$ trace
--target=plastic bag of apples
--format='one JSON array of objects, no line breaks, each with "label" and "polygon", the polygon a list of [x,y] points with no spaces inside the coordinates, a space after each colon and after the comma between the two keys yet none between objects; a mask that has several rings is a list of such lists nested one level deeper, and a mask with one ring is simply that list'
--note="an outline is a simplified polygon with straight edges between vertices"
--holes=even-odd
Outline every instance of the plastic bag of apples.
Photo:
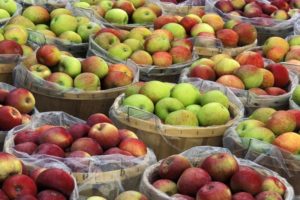
[{"label": "plastic bag of apples", "polygon": [[294,191],[291,185],[283,178],[275,172],[248,160],[238,159],[233,156],[228,149],[217,147],[204,146],[194,147],[180,154],[171,156],[147,168],[145,171],[141,182],[140,191],[150,199],[161,200],[183,199],[190,200],[194,199],[217,200],[253,199],[262,200],[268,199],[287,200],[294,200]]},{"label": "plastic bag of apples", "polygon": [[78,200],[79,198],[76,181],[70,173],[70,169],[62,163],[53,159],[41,159],[37,160],[33,159],[20,159],[10,154],[4,152],[0,152],[0,164],[1,168],[0,177],[1,186],[0,191],[0,200],[6,200],[13,199],[17,200],[28,199],[45,199]]},{"label": "plastic bag of apples", "polygon": [[9,132],[5,142],[4,150],[21,158],[41,159],[50,158],[64,162],[71,170],[76,179],[80,189],[80,196],[87,197],[97,195],[104,196],[110,199],[114,197],[122,190],[136,189],[138,187],[140,178],[145,168],[157,161],[154,154],[132,131],[117,129],[109,118],[102,114],[94,114],[90,116],[86,122],[62,112],[46,112],[34,115],[30,123],[25,125],[19,126]]}]

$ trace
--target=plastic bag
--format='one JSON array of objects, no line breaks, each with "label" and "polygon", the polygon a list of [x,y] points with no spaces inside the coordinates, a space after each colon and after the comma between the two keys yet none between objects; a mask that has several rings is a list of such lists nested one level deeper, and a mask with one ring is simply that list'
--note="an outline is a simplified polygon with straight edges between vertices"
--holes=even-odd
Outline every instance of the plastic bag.
[{"label": "plastic bag", "polygon": [[0,27],[4,26],[11,18],[16,16],[21,15],[22,11],[22,5],[18,3],[17,4],[17,9],[15,13],[9,18],[6,18],[0,19]]},{"label": "plastic bag", "polygon": [[[193,52],[192,59],[184,63],[176,64],[174,64],[168,67],[159,67],[152,65],[139,65],[140,75],[141,80],[149,80],[149,77],[154,77],[158,78],[163,76],[166,77],[175,75],[179,75],[182,70],[186,67],[190,66],[194,61],[198,59],[198,57],[194,51]],[[112,58],[108,53],[106,50],[101,47],[94,41],[94,37],[90,37],[89,44],[89,49],[87,54],[88,56],[95,55],[102,57],[109,62],[114,63],[125,63],[129,61],[124,61]],[[189,39],[193,42],[193,45],[197,41],[195,38],[191,38],[193,39]]]},{"label": "plastic bag", "polygon": [[25,153],[19,152],[14,149],[14,138],[17,133],[22,130],[31,130],[46,124],[60,126],[69,126],[78,123],[83,123],[84,121],[62,112],[45,112],[34,115],[30,123],[28,124],[19,126],[9,131],[5,141],[4,151],[13,154],[20,158],[29,158],[33,160],[38,160],[48,158],[58,160],[66,164],[71,170],[73,175],[76,179],[78,184],[80,196],[85,199],[89,196],[98,195],[103,196],[112,200],[120,191],[127,189],[137,189],[141,175],[146,167],[156,162],[156,158],[152,151],[148,148],[148,153],[143,157],[137,157],[117,155],[105,155],[93,156],[90,158],[60,158],[47,155],[29,155]]},{"label": "plastic bag", "polygon": [[119,126],[133,131],[152,149],[153,149],[159,160],[173,154],[179,153],[194,146],[207,145],[220,146],[224,131],[237,121],[243,117],[244,111],[243,105],[240,101],[229,89],[224,87],[224,86],[213,83],[195,81],[191,84],[195,85],[201,91],[220,90],[228,97],[231,103],[230,110],[232,119],[227,124],[223,125],[204,127],[174,126],[163,124],[159,118],[154,114],[146,112],[136,108],[122,106],[122,102],[124,98],[124,94],[119,96],[115,101],[110,110],[110,118]]},{"label": "plastic bag", "polygon": [[288,181],[294,188],[296,195],[300,195],[299,175],[300,173],[300,158],[298,155],[294,155],[281,149],[274,145],[267,143],[251,138],[241,138],[236,131],[237,125],[234,125],[225,132],[223,139],[223,146],[231,151],[235,156],[251,160],[257,163],[275,171],[288,180]]},{"label": "plastic bag", "polygon": [[26,7],[34,5],[42,6],[46,7],[49,11],[59,8],[64,8],[66,6],[67,2],[67,0],[16,0],[24,7]]},{"label": "plastic bag", "polygon": [[[268,107],[281,108],[288,107],[288,102],[292,92],[298,83],[298,79],[297,75],[291,72],[289,74],[290,80],[290,84],[288,88],[288,92],[285,94],[279,96],[261,95],[257,95],[248,91],[249,90],[243,90],[234,88],[230,88],[230,89],[241,101],[244,105],[246,109],[247,112],[252,113],[253,111],[259,107]],[[197,81],[197,80],[201,82],[212,82],[218,84],[220,84],[212,81],[189,77],[188,76],[190,70],[191,69],[187,68],[182,71],[182,73],[180,79],[181,82],[190,82]]]},{"label": "plastic bag", "polygon": [[[156,189],[152,186],[153,181],[157,180],[158,173],[158,169],[160,162],[147,168],[144,173],[141,183],[140,187],[140,191],[148,197],[148,198],[158,200],[172,200],[177,198],[172,198],[166,194]],[[204,146],[199,147],[194,147],[186,151],[181,153],[184,157],[187,157],[194,166],[199,165],[206,157],[216,153],[222,153],[220,152],[229,153],[231,152],[228,149],[216,147]],[[283,182],[286,187],[286,192],[283,200],[294,200],[294,191],[291,185],[283,178],[278,174],[268,169],[253,162],[246,160],[242,159],[238,159],[239,164],[241,165],[250,167],[254,169],[258,172],[264,175],[277,177],[279,180]]]},{"label": "plastic bag", "polygon": [[289,101],[290,109],[296,109],[300,110],[300,106],[293,101],[292,97],[290,97]]}]

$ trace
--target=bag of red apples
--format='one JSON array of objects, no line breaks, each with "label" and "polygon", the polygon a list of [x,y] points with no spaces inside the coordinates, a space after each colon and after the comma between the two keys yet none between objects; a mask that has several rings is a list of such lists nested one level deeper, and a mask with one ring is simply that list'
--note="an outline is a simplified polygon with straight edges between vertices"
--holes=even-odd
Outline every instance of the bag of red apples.
[{"label": "bag of red apples", "polygon": [[277,111],[272,108],[263,107],[256,110],[247,118],[244,119],[237,123],[225,132],[223,139],[223,146],[227,148],[235,155],[239,157],[251,160],[276,172],[287,179],[290,184],[294,187],[295,194],[300,196],[300,187],[299,183],[300,165],[299,159],[300,143],[300,137],[298,133],[300,129],[300,125],[299,121],[300,111],[299,109],[289,110],[281,110]]},{"label": "bag of red apples", "polygon": [[25,89],[21,88],[16,88],[8,84],[0,82],[0,150],[2,150],[7,132],[16,126],[28,123],[31,119],[31,115],[39,112],[35,108],[35,99],[31,92]]},{"label": "bag of red apples", "polygon": [[291,1],[289,5],[288,1],[282,0],[269,0],[249,1],[217,0],[206,0],[205,7],[207,11],[215,12],[222,16],[225,20],[240,21],[250,23],[256,27],[258,34],[258,44],[262,44],[268,38],[272,36],[276,36],[285,37],[293,33],[294,28],[294,24],[299,16],[298,11],[299,5]]},{"label": "bag of red apples", "polygon": [[0,176],[0,181],[1,185],[0,192],[0,200],[7,200],[11,199],[18,200],[79,200],[77,185],[75,178],[70,173],[70,169],[64,164],[53,159],[46,158],[37,160],[35,159],[20,159],[11,154],[0,152],[0,165],[1,169]]},{"label": "bag of red apples", "polygon": [[194,147],[180,154],[170,156],[156,164],[152,165],[145,170],[141,183],[140,191],[150,199],[161,200],[242,200],[267,200],[271,199],[278,200],[294,200],[294,191],[290,184],[283,178],[275,172],[268,169],[248,160],[240,159],[233,156],[228,149],[206,146],[198,147]]},{"label": "bag of red apples", "polygon": [[80,196],[85,198],[90,196],[97,195],[112,199],[121,191],[126,190],[137,189],[142,174],[145,168],[156,161],[154,153],[131,131],[116,128],[108,117],[102,114],[94,114],[90,116],[86,122],[62,112],[46,112],[34,115],[30,123],[15,128],[9,132],[5,142],[5,151],[15,155],[20,158],[30,158],[34,160],[49,158],[61,161],[69,167],[77,181],[79,189]]}]

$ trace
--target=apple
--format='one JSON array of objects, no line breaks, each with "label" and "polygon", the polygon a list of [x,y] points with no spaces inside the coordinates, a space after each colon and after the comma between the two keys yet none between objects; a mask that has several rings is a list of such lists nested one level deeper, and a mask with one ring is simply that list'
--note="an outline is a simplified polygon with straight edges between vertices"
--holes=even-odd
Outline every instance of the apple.
[{"label": "apple", "polygon": [[69,56],[63,56],[60,61],[58,66],[58,70],[67,74],[71,77],[73,78],[80,74],[81,72],[81,64],[79,60],[77,58]]},{"label": "apple", "polygon": [[249,130],[256,127],[263,127],[266,125],[262,122],[254,119],[249,119],[245,120],[239,123],[236,129],[236,130],[240,136],[243,136],[245,131]]},{"label": "apple", "polygon": [[278,178],[271,176],[265,178],[262,184],[262,190],[265,191],[271,191],[276,192],[281,195],[283,196],[284,195],[286,191],[286,187]]},{"label": "apple", "polygon": [[224,75],[231,74],[240,67],[240,64],[235,60],[231,58],[222,58],[215,64],[214,69],[217,75],[220,76]]},{"label": "apple", "polygon": [[26,142],[19,144],[15,145],[14,149],[17,151],[29,154],[29,155],[34,154],[32,153],[36,150],[37,146],[35,143],[31,142]]},{"label": "apple", "polygon": [[110,10],[109,10],[106,12],[104,17],[106,21],[107,20],[110,23],[114,24],[118,24],[122,25],[123,24],[127,24],[128,22],[128,14],[123,10],[118,8],[114,8]]},{"label": "apple", "polygon": [[173,182],[173,181],[166,179],[158,179],[160,180],[156,180],[153,184],[152,182],[153,187],[162,192],[170,196],[176,194],[177,192],[177,187],[176,183]]},{"label": "apple", "polygon": [[90,126],[84,123],[79,123],[71,125],[68,129],[68,131],[71,135],[74,140],[75,140],[82,137],[87,136],[90,129]]},{"label": "apple", "polygon": [[155,19],[153,23],[154,23],[154,28],[155,30],[158,29],[162,28],[164,25],[171,23],[178,23],[178,21],[176,17],[171,15],[163,15]]},{"label": "apple", "polygon": [[171,54],[173,63],[175,64],[182,63],[186,62],[192,59],[192,53],[188,48],[181,46],[175,46],[177,47],[172,47],[169,52]]},{"label": "apple", "polygon": [[187,33],[189,33],[193,26],[201,22],[202,22],[201,18],[195,15],[191,14],[192,15],[187,15],[182,18],[179,23],[184,27]]},{"label": "apple", "polygon": [[34,197],[37,193],[37,188],[35,182],[29,177],[25,175],[21,175],[17,174],[7,178],[4,182],[2,186],[3,191],[7,194],[10,199],[14,199],[20,196],[29,195],[33,195]]},{"label": "apple", "polygon": [[156,3],[149,2],[145,4],[145,7],[147,7],[151,9],[156,15],[157,17],[161,16],[163,11],[162,10],[158,4]]},{"label": "apple", "polygon": [[70,153],[67,155],[67,158],[89,158],[92,156],[88,153],[83,151],[74,151]]},{"label": "apple", "polygon": [[98,123],[109,123],[113,124],[112,120],[105,115],[105,114],[100,113],[97,113],[90,115],[88,118],[86,123],[90,126],[92,126]]},{"label": "apple", "polygon": [[289,73],[288,71],[283,65],[279,64],[271,64],[267,66],[267,69],[273,74],[274,78],[274,85],[275,87],[279,87],[283,88],[288,85],[290,81],[289,78]]},{"label": "apple", "polygon": [[219,77],[216,81],[218,83],[225,85],[225,86],[239,89],[245,89],[245,85],[244,84],[237,76],[233,75],[223,75]]},{"label": "apple", "polygon": [[82,151],[87,153],[92,156],[95,155],[99,155],[103,153],[103,151],[101,147],[97,142],[97,141],[91,138],[87,137],[83,137],[74,141],[71,146],[71,150],[72,152],[77,151]]},{"label": "apple", "polygon": [[191,30],[191,32],[190,32],[193,37],[197,36],[201,33],[210,33],[214,34],[215,32],[213,28],[213,27],[206,23],[201,23],[197,24],[194,26],[193,27]]},{"label": "apple", "polygon": [[201,78],[201,79],[214,81],[216,77],[215,71],[210,67],[205,65],[197,65],[193,67],[190,71],[189,75],[190,77]]},{"label": "apple", "polygon": [[9,25],[6,29],[4,34],[4,38],[7,40],[11,40],[15,41],[21,45],[25,45],[27,43],[28,37],[28,33],[24,27],[23,26],[19,26]]},{"label": "apple", "polygon": [[99,90],[100,86],[100,80],[98,76],[93,73],[88,72],[84,72],[76,76],[74,80],[74,87],[82,90],[89,91],[94,91]]},{"label": "apple", "polygon": [[9,93],[9,91],[5,89],[1,89],[0,87],[0,103],[3,104],[4,103],[6,98]]},{"label": "apple", "polygon": [[239,77],[243,82],[245,84],[245,88],[248,89],[258,87],[262,84],[263,80],[263,73],[260,69],[255,66],[251,65],[243,65],[236,70],[235,71],[235,75]]},{"label": "apple", "polygon": [[132,107],[140,109],[148,112],[153,113],[154,109],[154,105],[151,99],[144,95],[140,94],[134,94],[130,96],[125,98],[123,101],[122,105],[126,107]]},{"label": "apple", "polygon": [[230,12],[234,10],[234,8],[231,2],[232,1],[224,0],[219,0],[221,1],[217,1],[215,5],[215,6],[223,12],[226,13]]},{"label": "apple", "polygon": [[120,43],[120,38],[119,40],[118,36],[114,35],[113,33],[107,32],[101,32],[100,34],[96,35],[95,39],[94,39],[97,44],[104,49],[107,50],[111,47],[115,45]]},{"label": "apple", "polygon": [[68,75],[62,72],[55,72],[53,73],[46,79],[47,81],[55,83],[64,88],[71,88],[73,85],[73,79]]},{"label": "apple", "polygon": [[273,134],[279,135],[283,133],[289,132],[293,132],[296,128],[296,120],[295,116],[291,113],[286,111],[278,111],[273,113],[266,123],[266,127],[273,131],[275,133]]},{"label": "apple", "polygon": [[109,48],[108,51],[109,56],[110,56],[115,59],[122,60],[126,60],[131,56],[132,52],[131,48],[126,44],[122,43],[118,43],[120,44],[116,44]]},{"label": "apple", "polygon": [[187,169],[181,174],[181,175],[177,183],[177,187],[180,194],[182,194],[192,196],[196,196],[197,193],[199,189],[203,187],[206,184],[210,182],[211,182],[211,178],[209,174],[204,170],[200,168],[192,167]]},{"label": "apple", "polygon": [[18,88],[11,91],[10,91],[5,100],[6,105],[11,106],[15,108],[22,113],[27,113],[31,112],[34,108],[35,104],[35,99],[32,93],[29,91],[25,89],[21,88]]},{"label": "apple", "polygon": [[287,132],[280,135],[274,140],[273,144],[286,151],[294,154],[298,154],[297,153],[300,149],[298,141],[300,140],[299,134],[292,132]]},{"label": "apple", "polygon": [[117,196],[115,200],[128,200],[126,199],[135,200],[148,200],[148,198],[139,192],[135,191],[132,191],[131,190],[123,192]]},{"label": "apple", "polygon": [[162,29],[170,31],[173,34],[174,38],[175,39],[182,39],[186,38],[187,34],[185,28],[181,25],[177,23],[172,22],[172,23],[165,24],[162,28]]},{"label": "apple", "polygon": [[150,54],[147,52],[143,50],[137,50],[139,51],[135,51],[131,56],[130,59],[136,63],[136,64],[143,65],[151,65],[153,64],[153,60]]},{"label": "apple", "polygon": [[41,6],[37,6],[33,5],[34,6],[30,6],[24,9],[22,15],[30,20],[35,24],[45,24],[49,22],[50,20],[50,16],[49,12],[45,8]]},{"label": "apple", "polygon": [[139,93],[144,95],[151,99],[153,103],[155,103],[162,99],[170,96],[170,91],[168,87],[167,87],[165,83],[158,81],[150,81],[148,82],[147,82],[140,88]]},{"label": "apple", "polygon": [[258,200],[266,200],[270,199],[279,200],[283,200],[283,199],[277,192],[271,191],[265,191],[263,192],[262,192],[257,195],[256,195],[255,199]]},{"label": "apple", "polygon": [[40,192],[39,192],[37,196],[38,200],[50,200],[48,199],[55,200],[66,200],[66,197],[61,193],[54,190],[51,190],[47,189],[49,190],[44,190]]},{"label": "apple", "polygon": [[247,138],[253,139],[252,138],[268,143],[272,143],[274,141],[275,137],[274,133],[269,129],[264,127],[253,127],[255,128],[250,128],[242,132],[242,137]]},{"label": "apple", "polygon": [[170,53],[162,51],[157,51],[159,52],[155,52],[152,56],[153,62],[155,66],[162,67],[168,67],[172,65],[173,61],[172,55]]},{"label": "apple", "polygon": [[50,29],[57,35],[59,35],[63,33],[63,32],[70,31],[76,31],[78,25],[77,22],[76,18],[73,16],[65,14],[63,14],[61,15],[55,16],[55,17],[51,19],[50,25]]},{"label": "apple", "polygon": [[53,10],[50,12],[50,15],[51,19],[59,15],[65,14],[70,15],[72,15],[72,12],[69,10],[65,8],[57,8]]},{"label": "apple", "polygon": [[295,116],[296,120],[296,130],[299,130],[300,128],[300,111],[295,109],[293,110],[288,110],[288,112],[293,114]]},{"label": "apple", "polygon": [[178,200],[194,200],[196,199],[187,195],[177,194],[179,193],[172,195],[171,198],[174,198]]},{"label": "apple", "polygon": [[230,114],[227,108],[222,105],[222,104],[215,102],[211,103],[209,103],[205,105],[201,108],[201,110],[197,115],[199,122],[199,124],[203,126],[222,125],[227,123],[230,119]]},{"label": "apple", "polygon": [[[44,170],[46,171],[41,172],[39,176],[37,178],[36,183],[39,188],[48,189],[53,189],[58,191],[62,193],[67,196],[70,196],[73,191],[75,186],[74,181],[70,174],[61,169],[55,168],[52,168],[48,169]],[[55,177],[60,177],[59,179],[57,178],[52,178]]]},{"label": "apple", "polygon": [[58,64],[61,58],[61,54],[59,49],[55,46],[54,45],[50,45],[46,44],[48,45],[44,45],[37,50],[36,57],[37,61],[41,64],[45,65],[49,67],[52,67]]},{"label": "apple", "polygon": [[[14,24],[24,26],[22,27],[27,28],[34,29],[35,27],[34,23],[32,22],[28,19],[20,15],[16,16],[15,16],[10,19],[8,23],[9,24]],[[7,1],[9,2],[12,0]]]},{"label": "apple", "polygon": [[300,86],[298,85],[297,85],[294,90],[292,96],[292,100],[298,105],[300,105]]},{"label": "apple", "polygon": [[239,167],[237,160],[231,155],[227,153],[218,153],[213,155],[212,155],[205,158],[201,165],[201,168],[207,171],[214,181],[218,181],[225,182],[229,180],[230,179],[232,175],[238,171]]},{"label": "apple", "polygon": [[10,106],[4,106],[0,107],[0,130],[7,131],[17,126],[22,124],[22,116],[20,112],[15,108]]},{"label": "apple", "polygon": [[127,16],[131,16],[134,11],[135,11],[135,7],[134,7],[133,3],[127,0],[123,0],[119,1],[115,2],[116,3],[112,6],[115,8],[118,8],[123,10],[127,12],[126,13],[129,15]]},{"label": "apple", "polygon": [[16,42],[12,40],[4,40],[0,41],[0,54],[16,54],[23,55],[23,51],[21,45],[20,45]]},{"label": "apple", "polygon": [[232,198],[231,192],[229,187],[223,183],[221,182],[211,182],[206,184],[202,187],[200,189],[197,193],[197,195],[196,200],[231,200]]},{"label": "apple", "polygon": [[239,23],[233,27],[233,30],[237,33],[239,37],[239,42],[237,43],[242,46],[251,44],[255,42],[257,38],[257,33],[256,29],[253,25],[246,23],[243,22]]},{"label": "apple", "polygon": [[45,143],[40,145],[39,145],[33,154],[43,154],[51,156],[59,157],[63,158],[65,155],[65,154],[62,148],[61,149],[58,145],[49,143]]},{"label": "apple", "polygon": [[119,149],[121,148],[115,147],[111,147],[113,148],[110,148],[103,153],[103,155],[108,155],[119,154],[129,156],[133,156],[130,152]]},{"label": "apple", "polygon": [[259,53],[251,51],[245,51],[241,53],[235,58],[240,64],[241,65],[253,65],[259,68],[264,68],[264,62],[263,58]]},{"label": "apple", "polygon": [[222,30],[218,30],[217,33],[216,37],[221,40],[221,41],[225,48],[226,47],[237,47],[239,38],[238,34],[234,31],[230,29],[220,29]]},{"label": "apple", "polygon": [[60,127],[53,127],[41,133],[41,134],[39,137],[39,143],[41,144],[48,143],[55,144],[64,149],[68,147],[72,144],[73,139],[71,134],[70,134],[66,128]]},{"label": "apple", "polygon": [[8,196],[4,193],[2,189],[0,189],[0,198],[3,200],[9,200]]},{"label": "apple", "polygon": [[184,105],[178,100],[174,98],[168,97],[166,98],[164,98],[158,101],[155,106],[155,112],[158,117],[164,121],[170,113],[179,110],[184,109]]},{"label": "apple", "polygon": [[140,7],[135,10],[132,15],[132,21],[137,24],[145,24],[154,22],[154,21],[157,17],[155,13],[151,8],[145,7]]},{"label": "apple", "polygon": [[205,93],[201,96],[200,101],[201,105],[203,106],[209,103],[217,102],[223,105],[224,107],[229,108],[229,100],[227,96],[222,92],[217,90],[212,90]]},{"label": "apple", "polygon": [[138,157],[143,156],[147,154],[147,146],[141,140],[133,138],[128,138],[124,140],[119,144],[119,148],[122,150],[126,151],[130,153],[134,156]]},{"label": "apple", "polygon": [[33,64],[35,65],[31,65],[28,69],[33,75],[40,78],[45,79],[49,77],[51,73],[51,71],[47,66],[39,64]]},{"label": "apple", "polygon": [[64,32],[59,35],[59,39],[66,41],[67,43],[69,42],[78,44],[82,43],[82,39],[79,34],[73,31],[66,31]]},{"label": "apple", "polygon": [[165,124],[173,125],[188,126],[198,126],[199,124],[197,119],[197,115],[193,112],[188,110],[176,110],[178,111],[174,111],[170,113],[169,113],[165,119]]},{"label": "apple", "polygon": [[[176,85],[175,85],[171,92],[171,97],[175,98],[182,102],[185,107],[189,105],[196,104],[200,96],[200,92],[199,91],[196,87],[191,84],[187,83],[180,83]],[[189,97],[187,98],[182,94],[187,94],[185,93],[189,93]]]},{"label": "apple", "polygon": [[1,163],[0,161],[0,166],[2,170],[0,172],[0,181],[2,182],[8,178],[8,177],[13,175],[16,174],[21,174],[22,172],[22,162],[17,158],[13,155],[4,152],[0,152],[0,157]]}]

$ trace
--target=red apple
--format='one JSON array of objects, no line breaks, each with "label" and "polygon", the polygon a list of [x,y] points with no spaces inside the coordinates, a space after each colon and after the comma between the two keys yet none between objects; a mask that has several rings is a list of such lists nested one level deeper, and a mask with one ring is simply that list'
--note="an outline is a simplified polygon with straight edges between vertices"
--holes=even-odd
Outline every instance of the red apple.
[{"label": "red apple", "polygon": [[125,129],[121,129],[117,130],[119,131],[120,140],[123,141],[125,139],[129,138],[133,138],[138,139],[137,135],[133,132],[129,130]]},{"label": "red apple", "polygon": [[74,151],[68,154],[67,157],[68,158],[88,158],[92,156],[88,153],[83,151],[78,150],[80,151]]},{"label": "red apple", "polygon": [[35,143],[31,142],[23,142],[25,143],[17,144],[14,148],[15,150],[21,152],[26,153],[30,155],[36,150],[37,146]]},{"label": "red apple", "polygon": [[255,200],[255,199],[250,193],[244,192],[241,192],[237,193],[232,196],[232,200]]},{"label": "red apple", "polygon": [[38,196],[38,200],[67,200],[67,199],[64,195],[59,192],[52,190],[45,190],[41,191],[39,194],[38,192],[37,198]]},{"label": "red apple", "polygon": [[35,196],[31,195],[23,195],[25,196],[20,196],[15,199],[16,200],[38,200]]},{"label": "red apple", "polygon": [[268,93],[264,90],[260,88],[251,88],[250,90],[249,88],[249,92],[253,93],[257,95],[268,95]]},{"label": "red apple", "polygon": [[196,199],[187,195],[177,194],[171,196],[172,198],[173,200],[173,198],[177,200],[194,200]]},{"label": "red apple", "polygon": [[36,57],[37,61],[41,64],[45,65],[49,67],[53,67],[59,63],[61,57],[61,53],[59,49],[56,46],[48,44],[42,46],[37,50]]},{"label": "red apple", "polygon": [[286,187],[278,178],[271,176],[265,178],[262,184],[262,190],[265,191],[273,191],[278,193],[283,196],[284,195],[286,191]]},{"label": "red apple", "polygon": [[37,188],[35,183],[29,176],[23,175],[13,175],[5,180],[2,187],[3,190],[7,195],[10,199],[14,199],[17,197],[29,194],[35,196],[37,193]]},{"label": "red apple", "polygon": [[214,81],[216,79],[216,75],[214,70],[211,67],[203,65],[198,65],[194,67],[193,67],[190,72],[189,76],[191,77],[200,78],[205,80],[209,80]]},{"label": "red apple", "polygon": [[27,113],[31,112],[34,108],[35,104],[35,99],[32,93],[29,91],[25,89],[21,88],[17,88],[9,92],[9,94],[7,95],[5,103],[10,106],[14,107],[22,113]]},{"label": "red apple", "polygon": [[45,143],[40,145],[39,145],[35,152],[33,153],[36,154],[45,154],[50,156],[63,157],[65,156],[65,154],[63,150],[64,149],[61,149],[58,145],[49,143]]},{"label": "red apple", "polygon": [[197,195],[196,200],[231,200],[232,198],[231,192],[229,187],[223,183],[221,182],[211,182],[209,183],[208,183],[202,187],[201,188],[197,193]]},{"label": "red apple", "polygon": [[267,66],[267,68],[270,72],[271,71],[274,76],[275,81],[273,86],[283,88],[287,86],[289,83],[290,82],[289,77],[289,73],[287,69],[281,64],[271,64]]},{"label": "red apple", "polygon": [[97,114],[92,114],[92,115],[88,117],[87,122],[88,125],[92,127],[94,125],[98,123],[109,123],[113,124],[112,120],[109,118],[104,114],[100,113],[95,113]]},{"label": "red apple", "polygon": [[0,189],[0,199],[3,200],[9,200],[8,196],[4,193],[2,189]]},{"label": "red apple", "polygon": [[133,156],[139,157],[140,156],[145,156],[143,155],[147,154],[147,147],[144,143],[144,142],[138,139],[133,138],[129,138],[122,141],[119,146],[120,149],[126,151],[130,152]]},{"label": "red apple", "polygon": [[230,29],[220,29],[222,30],[218,30],[216,35],[219,40],[221,40],[221,41],[224,46],[225,47],[234,48],[232,47],[237,47],[239,39],[239,35],[234,31]]},{"label": "red apple", "polygon": [[41,173],[47,169],[45,168],[36,168],[29,173],[29,174],[32,179],[36,182],[37,177],[41,174],[39,173]]},{"label": "red apple", "polygon": [[74,124],[70,126],[68,130],[70,134],[71,134],[73,139],[75,140],[79,138],[87,136],[90,129],[90,126],[84,123],[80,123],[78,124]]},{"label": "red apple", "polygon": [[264,90],[270,95],[275,96],[277,96],[282,95],[287,93],[285,90],[278,87],[269,87]]},{"label": "red apple", "polygon": [[226,13],[230,12],[234,10],[234,8],[230,1],[226,0],[221,0],[219,1],[214,5],[223,12]]},{"label": "red apple", "polygon": [[92,156],[95,155],[99,155],[103,153],[103,151],[101,147],[97,142],[97,141],[91,138],[85,137],[81,138],[80,138],[74,141],[71,147],[71,151],[82,151],[86,152]]},{"label": "red apple", "polygon": [[278,192],[270,191],[266,191],[262,192],[257,195],[256,195],[255,199],[258,200],[283,200],[283,199],[280,194],[276,193]]},{"label": "red apple", "polygon": [[115,126],[109,123],[99,123],[94,125],[93,125],[90,130],[88,135],[89,137],[94,139],[99,143],[102,148],[107,149],[111,148],[112,147],[116,147],[120,142],[120,138],[118,130]]},{"label": "red apple", "polygon": [[171,15],[163,15],[155,19],[153,23],[154,23],[154,29],[158,29],[162,28],[165,24],[172,23],[178,23],[178,21],[176,17]]},{"label": "red apple", "polygon": [[23,51],[21,45],[20,45],[16,42],[12,40],[4,40],[0,41],[0,54],[16,54],[23,55]]},{"label": "red apple", "polygon": [[7,96],[9,92],[9,91],[4,89],[0,89],[0,103],[4,103]]},{"label": "red apple", "polygon": [[22,116],[20,112],[15,108],[10,106],[4,106],[0,107],[0,130],[7,131],[17,126],[22,124]]},{"label": "red apple", "polygon": [[16,145],[19,144],[27,142],[32,142],[38,144],[38,140],[40,133],[38,131],[28,130],[25,130],[17,132],[14,138],[14,142]]},{"label": "red apple", "polygon": [[109,149],[104,152],[104,155],[118,154],[130,156],[133,156],[130,152],[119,149],[121,148],[115,147],[113,147]]},{"label": "red apple", "polygon": [[241,53],[234,59],[240,63],[240,65],[249,65],[247,64],[253,65],[260,68],[264,68],[264,61],[262,55],[259,54],[259,53],[251,51],[245,51]]},{"label": "red apple", "polygon": [[121,40],[122,40],[122,32],[121,34],[120,30],[112,28],[102,28],[102,29],[98,31],[95,35],[95,37],[102,33],[107,32],[114,34],[116,36]]},{"label": "red apple", "polygon": [[41,144],[48,143],[55,144],[64,149],[68,147],[72,144],[73,139],[71,134],[70,134],[66,128],[62,127],[54,127],[49,129],[44,132],[42,132],[39,138],[39,143]]},{"label": "red apple", "polygon": [[288,112],[293,114],[295,116],[297,125],[296,128],[296,130],[299,130],[300,128],[300,110],[295,110],[297,109],[293,110],[288,110]]}]

